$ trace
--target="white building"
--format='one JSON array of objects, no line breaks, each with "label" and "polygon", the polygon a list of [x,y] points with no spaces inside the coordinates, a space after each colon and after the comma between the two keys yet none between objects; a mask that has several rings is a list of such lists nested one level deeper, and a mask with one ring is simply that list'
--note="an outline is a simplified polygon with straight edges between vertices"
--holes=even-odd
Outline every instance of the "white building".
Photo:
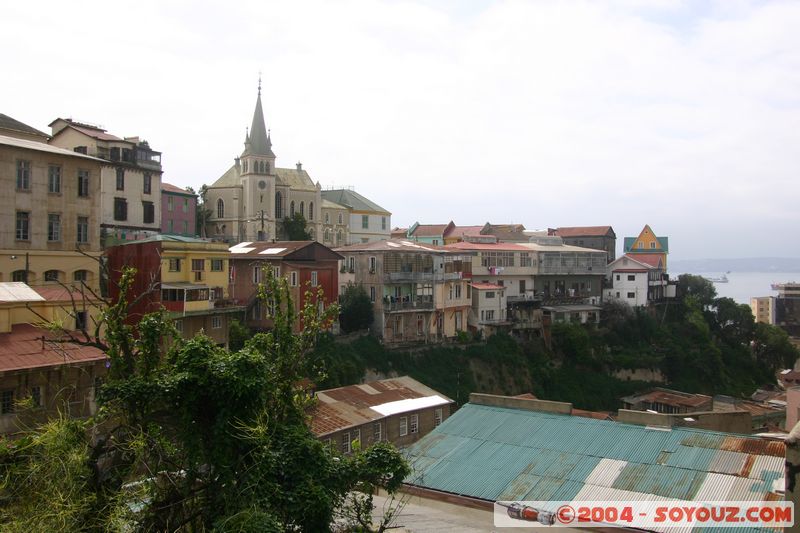
[{"label": "white building", "polygon": [[605,299],[622,301],[633,307],[644,307],[665,297],[673,297],[675,287],[669,283],[661,263],[651,264],[641,258],[637,259],[629,255],[625,255],[608,264],[606,272],[607,287],[605,291]]},{"label": "white building", "polygon": [[347,208],[349,213],[349,244],[367,243],[389,239],[391,235],[391,213],[382,207],[356,192],[347,188],[321,191],[322,198],[339,205]]}]

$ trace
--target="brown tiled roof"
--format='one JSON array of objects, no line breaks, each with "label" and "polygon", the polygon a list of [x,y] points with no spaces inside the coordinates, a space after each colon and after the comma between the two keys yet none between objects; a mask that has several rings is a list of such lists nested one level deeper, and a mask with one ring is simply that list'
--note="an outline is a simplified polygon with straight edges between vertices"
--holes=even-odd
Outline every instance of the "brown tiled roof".
[{"label": "brown tiled roof", "polygon": [[604,236],[613,231],[612,226],[588,226],[584,227],[559,227],[554,230],[554,234],[558,236],[565,237],[596,236]]},{"label": "brown tiled roof", "polygon": [[445,230],[449,224],[419,224],[415,229],[412,235],[422,237],[427,237],[442,236]]},{"label": "brown tiled roof", "polygon": [[107,360],[106,354],[97,348],[77,345],[72,343],[52,342],[43,341],[42,338],[55,340],[54,336],[48,331],[29,324],[13,325],[11,333],[0,333],[0,371],[2,372],[63,365],[67,364]]},{"label": "brown tiled roof", "polygon": [[123,139],[108,133],[105,130],[73,122],[67,120],[69,126],[78,131],[86,135],[99,140],[112,141],[123,141]]},{"label": "brown tiled roof", "polygon": [[353,385],[317,392],[317,404],[311,409],[311,430],[315,435],[320,436],[358,425],[385,418],[385,416],[370,408],[395,401],[433,396],[437,395],[451,403],[452,400],[408,376],[371,382],[359,385]]},{"label": "brown tiled roof", "polygon": [[191,195],[196,196],[195,194],[190,192],[185,189],[179,187],[169,183],[161,182],[161,188],[162,192],[177,193],[187,195]]}]

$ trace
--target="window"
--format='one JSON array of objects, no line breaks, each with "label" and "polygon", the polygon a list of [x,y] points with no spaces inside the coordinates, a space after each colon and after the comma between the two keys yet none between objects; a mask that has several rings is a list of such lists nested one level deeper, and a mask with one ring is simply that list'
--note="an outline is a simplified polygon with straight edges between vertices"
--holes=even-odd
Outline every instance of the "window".
[{"label": "window", "polygon": [[78,270],[73,273],[73,281],[78,282],[86,282],[88,279],[88,271],[86,270]]},{"label": "window", "polygon": [[176,320],[174,323],[175,328],[179,333],[183,333],[183,321],[181,320]]},{"label": "window", "polygon": [[16,240],[29,240],[30,236],[30,215],[28,212],[18,211],[16,213]]},{"label": "window", "polygon": [[169,258],[169,271],[172,272],[180,272],[181,270],[181,259],[179,258]]},{"label": "window", "polygon": [[357,441],[360,445],[361,439],[360,429],[354,429],[353,431],[352,442],[356,442]]},{"label": "window", "polygon": [[417,335],[421,337],[424,333],[424,315],[418,314],[417,317]]},{"label": "window", "polygon": [[148,224],[154,223],[155,218],[154,211],[154,206],[153,202],[147,201],[142,201],[143,209],[143,223]]},{"label": "window", "polygon": [[12,281],[17,282],[26,282],[26,271],[22,270],[17,270],[13,272],[12,273]]},{"label": "window", "polygon": [[329,213],[325,213],[324,218],[325,225],[330,223],[330,218]]},{"label": "window", "polygon": [[635,276],[634,274],[630,274],[627,276],[627,280],[630,281],[635,281]]},{"label": "window", "polygon": [[412,414],[410,417],[410,434],[414,434],[418,433],[418,414]]},{"label": "window", "polygon": [[377,262],[376,257],[369,257],[369,270],[372,275],[376,272]]},{"label": "window", "polygon": [[205,260],[203,259],[192,259],[191,262],[191,270],[194,271],[204,271],[205,269]]},{"label": "window", "polygon": [[282,196],[280,192],[276,192],[275,197],[275,214],[277,219],[283,218],[283,213]]},{"label": "window", "polygon": [[495,292],[491,291],[487,291],[485,294],[485,298],[487,299],[491,299],[495,298]]},{"label": "window", "polygon": [[147,173],[143,173],[143,193],[146,194],[151,194],[152,188],[152,178],[151,174]]},{"label": "window", "polygon": [[77,311],[75,314],[75,330],[86,330],[88,322],[87,321],[87,311]]},{"label": "window", "polygon": [[399,422],[399,436],[406,436],[408,433],[408,421],[407,417],[400,417]]},{"label": "window", "polygon": [[116,190],[120,191],[124,191],[124,169],[120,167],[116,168]]},{"label": "window", "polygon": [[59,214],[48,214],[48,242],[61,241],[61,222]]},{"label": "window", "polygon": [[172,212],[174,208],[174,199],[172,196],[168,196],[167,199],[167,205],[168,211]]},{"label": "window", "polygon": [[315,288],[318,284],[318,275],[317,271],[312,271],[311,274],[311,286]]},{"label": "window", "polygon": [[184,220],[182,224],[183,230],[183,234],[187,235],[189,234],[188,221],[186,221]]},{"label": "window", "polygon": [[351,256],[348,259],[348,268],[350,273],[354,273],[355,271],[355,257]]},{"label": "window", "polygon": [[367,215],[362,215],[362,219],[361,223],[362,229],[368,229],[369,227],[369,216]]},{"label": "window", "polygon": [[343,215],[344,214],[340,213],[338,215],[338,224],[343,224]]},{"label": "window", "polygon": [[436,408],[434,411],[434,427],[438,427],[442,422],[443,413],[442,408]]},{"label": "window", "polygon": [[281,276],[281,270],[280,266],[274,266],[272,267],[273,277],[276,278],[277,278]]},{"label": "window", "polygon": [[89,239],[89,217],[77,217],[77,222],[76,241],[79,243],[88,243]]},{"label": "window", "polygon": [[212,329],[220,329],[222,328],[222,324],[221,317],[219,316],[212,316]]},{"label": "window", "polygon": [[301,201],[299,205],[299,211],[301,216],[304,217],[305,217],[305,209],[304,202]]},{"label": "window", "polygon": [[223,264],[223,259],[211,259],[211,271],[214,272],[220,272],[223,270],[224,262]]},{"label": "window", "polygon": [[630,299],[634,299],[636,295],[635,296],[635,292],[627,292],[627,298]]},{"label": "window", "polygon": [[616,274],[616,281],[620,281],[621,277],[619,274]]},{"label": "window", "polygon": [[373,285],[371,288],[370,286],[370,300],[373,304],[376,300],[376,289]]},{"label": "window", "polygon": [[294,217],[295,211],[295,203],[296,202],[292,201],[290,203],[289,215],[290,217]]},{"label": "window", "polygon": [[377,422],[373,424],[373,442],[380,442],[382,438],[382,430],[381,423]]},{"label": "window", "polygon": [[44,280],[46,281],[50,281],[55,282],[59,281],[59,271],[55,270],[47,270],[44,274]]},{"label": "window", "polygon": [[9,414],[13,412],[14,408],[14,390],[4,390],[0,395],[0,414]]},{"label": "window", "polygon": [[41,386],[33,386],[30,390],[30,395],[32,403],[34,407],[42,407],[42,403]]},{"label": "window", "polygon": [[298,274],[295,270],[290,273],[290,285],[293,286],[297,286],[298,284]]},{"label": "window", "polygon": [[344,432],[342,435],[341,447],[342,453],[347,454],[351,452],[351,447],[350,432]]},{"label": "window", "polygon": [[486,320],[489,321],[494,320],[494,310],[486,310]]},{"label": "window", "polygon": [[61,193],[61,167],[57,165],[50,165],[48,168],[48,192],[53,194],[57,194]]},{"label": "window", "polygon": [[523,252],[524,253],[520,253],[520,266],[523,267],[531,267],[532,265],[532,261],[531,257],[529,253]]},{"label": "window", "polygon": [[260,266],[254,266],[253,269],[253,274],[252,278],[254,284],[258,284],[261,283],[262,275],[262,270]]},{"label": "window", "polygon": [[331,238],[331,233],[330,229],[325,229],[323,233],[323,241],[326,242],[330,242]]},{"label": "window", "polygon": [[127,200],[124,198],[114,198],[114,220],[121,221],[127,220]]},{"label": "window", "polygon": [[616,298],[620,298],[620,291],[616,291]]},{"label": "window", "polygon": [[653,242],[650,242],[650,247],[651,249],[655,249],[656,248],[656,244],[654,240]]},{"label": "window", "polygon": [[26,160],[17,160],[17,173],[16,186],[17,190],[30,190],[31,166],[31,162]]},{"label": "window", "polygon": [[315,220],[314,219],[314,203],[312,202],[309,203],[308,219],[311,221]]},{"label": "window", "polygon": [[455,299],[459,299],[461,298],[462,290],[462,286],[459,282],[457,285],[456,283],[454,287],[455,291]]},{"label": "window", "polygon": [[183,201],[182,210],[184,213],[188,213],[189,207],[189,200],[188,198],[184,198]]},{"label": "window", "polygon": [[386,230],[387,228],[387,220],[385,216],[383,216],[381,222],[381,228],[382,230]]},{"label": "window", "polygon": [[89,170],[78,170],[78,197],[89,197]]}]

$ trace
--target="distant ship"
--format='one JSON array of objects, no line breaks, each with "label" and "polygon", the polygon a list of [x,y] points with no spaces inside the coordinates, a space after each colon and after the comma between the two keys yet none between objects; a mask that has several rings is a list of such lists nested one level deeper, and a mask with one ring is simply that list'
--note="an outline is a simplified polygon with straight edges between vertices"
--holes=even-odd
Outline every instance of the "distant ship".
[{"label": "distant ship", "polygon": [[706,277],[705,279],[714,283],[728,283],[729,281],[726,275],[724,273],[722,276],[718,277]]}]

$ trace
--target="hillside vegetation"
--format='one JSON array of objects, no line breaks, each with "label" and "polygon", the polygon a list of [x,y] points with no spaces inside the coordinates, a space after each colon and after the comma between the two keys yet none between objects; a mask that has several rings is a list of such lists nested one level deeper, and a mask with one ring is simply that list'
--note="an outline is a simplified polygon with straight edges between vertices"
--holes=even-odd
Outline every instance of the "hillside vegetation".
[{"label": "hillside vegetation", "polygon": [[[322,338],[313,357],[326,373],[320,388],[336,387],[360,382],[368,373],[382,375],[409,375],[462,404],[466,402],[471,392],[513,395],[530,392],[540,398],[571,402],[575,407],[596,410],[615,410],[621,405],[618,398],[658,384],[690,392],[747,396],[760,386],[774,382],[775,370],[792,366],[799,355],[784,332],[773,326],[755,324],[749,307],[727,298],[717,298],[713,284],[699,277],[687,275],[679,277],[679,299],[648,312],[617,304],[606,304],[600,325],[555,324],[552,330],[552,346],[548,349],[539,341],[520,343],[505,335],[496,335],[483,342],[431,346],[409,350],[389,350],[373,337],[365,336],[350,342],[341,342],[332,337]],[[667,383],[615,379],[613,372],[624,369],[660,370]]]}]

